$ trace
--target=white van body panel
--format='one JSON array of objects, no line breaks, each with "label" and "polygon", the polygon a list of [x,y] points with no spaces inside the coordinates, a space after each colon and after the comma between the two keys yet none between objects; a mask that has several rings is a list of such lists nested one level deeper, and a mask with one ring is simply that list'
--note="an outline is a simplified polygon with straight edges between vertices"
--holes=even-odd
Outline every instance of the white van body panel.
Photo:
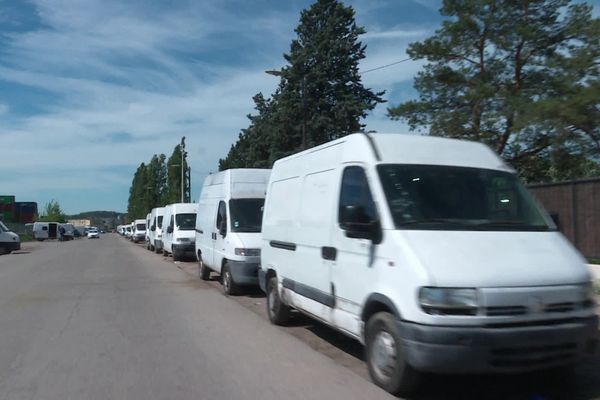
[{"label": "white van body panel", "polygon": [[[400,320],[427,326],[479,327],[491,323],[535,323],[551,318],[592,318],[593,307],[553,311],[552,307],[563,304],[583,304],[585,285],[590,279],[582,257],[560,233],[555,231],[449,230],[397,229],[377,170],[378,165],[393,164],[462,167],[515,173],[491,149],[480,143],[426,136],[389,134],[354,134],[285,158],[275,162],[268,185],[262,230],[260,285],[265,289],[267,273],[276,272],[280,295],[285,303],[322,321],[359,340],[364,340],[363,313],[373,298],[384,299]],[[363,168],[381,225],[382,239],[377,245],[366,239],[349,238],[337,222],[343,171],[352,165]],[[427,313],[420,307],[419,294],[422,287],[476,289],[479,310],[476,315],[436,315]],[[525,309],[522,314],[488,316],[486,310],[512,308]],[[542,210],[544,220],[551,221]],[[430,371],[444,371],[436,367]]]},{"label": "white van body panel", "polygon": [[[236,222],[231,220],[230,201],[240,199],[264,199],[270,170],[264,169],[232,169],[209,175],[204,181],[198,203],[198,214],[196,222],[196,252],[206,266],[220,274],[225,260],[230,263],[240,263],[238,270],[244,269],[247,273],[252,268],[251,264],[257,266],[260,261],[260,255],[235,255],[235,249],[251,249],[258,252],[260,248],[261,238],[260,232],[235,232]],[[225,205],[227,218],[227,233],[225,237],[220,234],[217,225],[219,205],[222,201]],[[246,276],[239,276],[238,281],[245,280]],[[232,270],[233,276],[237,273]]]},{"label": "white van body panel", "polygon": [[[194,203],[176,203],[165,206],[165,214],[163,218],[163,225],[162,229],[163,245],[164,250],[169,253],[173,253],[173,243],[183,242],[187,244],[193,244],[195,241],[195,230],[182,230],[176,223],[176,216],[179,214],[197,214],[198,209],[198,205]],[[171,223],[173,219],[173,232],[169,233],[168,228]]]}]

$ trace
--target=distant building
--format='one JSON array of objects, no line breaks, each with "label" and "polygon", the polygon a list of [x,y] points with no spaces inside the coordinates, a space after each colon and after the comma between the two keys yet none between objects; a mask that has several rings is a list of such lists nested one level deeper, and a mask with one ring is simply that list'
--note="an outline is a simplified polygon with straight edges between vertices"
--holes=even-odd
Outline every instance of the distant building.
[{"label": "distant building", "polygon": [[69,219],[67,222],[74,225],[75,226],[82,226],[87,227],[92,225],[91,220],[89,219]]}]

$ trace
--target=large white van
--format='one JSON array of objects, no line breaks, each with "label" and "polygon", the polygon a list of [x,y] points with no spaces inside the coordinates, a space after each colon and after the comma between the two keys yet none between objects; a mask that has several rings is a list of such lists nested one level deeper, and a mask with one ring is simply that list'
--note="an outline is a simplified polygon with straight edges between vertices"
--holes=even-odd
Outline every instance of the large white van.
[{"label": "large white van", "polygon": [[556,230],[554,223],[519,182],[513,170],[485,145],[472,142],[412,135],[354,134],[277,161],[272,170],[263,217],[260,284],[267,292],[268,315],[273,323],[282,324],[288,318],[290,308],[297,309],[363,342],[371,379],[392,394],[412,389],[422,372],[463,373],[516,372],[566,365],[595,350],[598,324],[594,311],[591,278],[578,251]]},{"label": "large white van", "polygon": [[162,226],[165,209],[164,207],[160,207],[152,209],[151,214],[151,219],[149,233],[150,246],[150,250],[159,253],[162,251]]},{"label": "large white van", "polygon": [[178,261],[187,256],[195,257],[195,235],[196,217],[198,206],[192,203],[174,203],[166,206],[162,229],[163,235],[162,244],[163,242],[163,255],[172,254],[174,261]]},{"label": "large white van", "polygon": [[256,285],[258,266],[260,260],[261,224],[265,193],[270,171],[266,169],[232,169],[209,175],[205,180],[198,203],[198,216],[196,222],[196,249],[199,262],[199,274],[201,279],[209,280],[211,270],[221,274],[223,288],[226,294],[235,294],[241,285]]},{"label": "large white van", "polygon": [[13,251],[20,250],[21,244],[19,235],[9,230],[9,228],[0,221],[0,255],[9,253]]},{"label": "large white van", "polygon": [[33,233],[34,239],[39,241],[43,241],[47,239],[57,239],[58,235],[58,230],[60,223],[56,222],[34,222],[33,227]]},{"label": "large white van", "polygon": [[137,219],[133,221],[132,227],[131,240],[135,243],[137,243],[144,240],[145,239],[146,223],[145,219]]}]

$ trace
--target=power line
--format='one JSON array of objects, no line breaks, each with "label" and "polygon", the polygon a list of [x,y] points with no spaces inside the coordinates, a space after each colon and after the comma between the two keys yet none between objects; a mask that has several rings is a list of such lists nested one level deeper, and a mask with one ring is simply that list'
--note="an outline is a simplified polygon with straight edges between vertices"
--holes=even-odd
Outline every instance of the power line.
[{"label": "power line", "polygon": [[374,68],[364,71],[361,72],[361,74],[363,74],[386,68],[392,66],[411,60],[411,58],[405,58],[407,59],[400,60],[389,64]]}]

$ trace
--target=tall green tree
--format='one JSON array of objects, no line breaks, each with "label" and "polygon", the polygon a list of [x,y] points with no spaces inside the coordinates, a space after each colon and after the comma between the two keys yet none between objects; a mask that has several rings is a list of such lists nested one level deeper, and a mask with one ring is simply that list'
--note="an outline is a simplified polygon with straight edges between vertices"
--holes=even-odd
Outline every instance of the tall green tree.
[{"label": "tall green tree", "polygon": [[66,216],[62,210],[57,200],[52,200],[46,204],[43,209],[42,214],[39,218],[39,221],[48,222],[53,222],[66,223]]},{"label": "tall green tree", "polygon": [[141,163],[134,175],[130,189],[130,193],[128,203],[128,216],[130,220],[139,219],[145,219],[146,216],[150,209],[149,204],[148,172],[147,167],[144,163]]},{"label": "tall green tree", "polygon": [[514,165],[525,179],[532,181],[553,179],[571,175],[577,171],[593,171],[596,165],[594,158],[600,154],[599,63],[600,21],[591,15],[592,7],[586,4],[571,4],[571,0],[444,0],[441,13],[448,18],[431,38],[409,45],[408,54],[415,60],[426,59],[428,63],[415,79],[415,87],[419,93],[419,99],[403,103],[388,110],[391,118],[406,120],[412,129],[428,128],[430,134],[481,141],[489,145],[506,160]]},{"label": "tall green tree", "polygon": [[[167,184],[163,199],[163,204],[177,203],[181,202],[181,191],[182,179],[181,172],[182,154],[180,145],[176,145],[166,164],[167,170]],[[184,172],[184,177],[183,181],[184,187],[184,202],[189,202],[190,200],[187,196],[189,189],[189,182]],[[186,156],[183,160],[184,171],[187,171],[188,167]]]},{"label": "tall green tree", "polygon": [[147,166],[147,172],[148,190],[147,197],[149,210],[150,209],[164,206],[163,201],[166,195],[167,187],[167,175],[166,156],[163,154],[157,155],[155,154]]},{"label": "tall green tree", "polygon": [[364,126],[360,120],[382,100],[383,92],[375,93],[362,85],[358,62],[365,57],[365,47],[358,39],[366,30],[356,24],[354,9],[337,0],[319,0],[301,13],[300,22],[295,31],[298,37],[292,41],[289,54],[284,55],[287,65],[275,73],[281,76],[279,87],[270,99],[265,99],[262,94],[255,95],[254,100],[258,114],[250,117],[250,126],[241,132],[237,143],[233,145],[228,156],[220,161],[220,170],[231,166],[252,167],[269,167],[276,159],[319,144],[362,130]]}]

